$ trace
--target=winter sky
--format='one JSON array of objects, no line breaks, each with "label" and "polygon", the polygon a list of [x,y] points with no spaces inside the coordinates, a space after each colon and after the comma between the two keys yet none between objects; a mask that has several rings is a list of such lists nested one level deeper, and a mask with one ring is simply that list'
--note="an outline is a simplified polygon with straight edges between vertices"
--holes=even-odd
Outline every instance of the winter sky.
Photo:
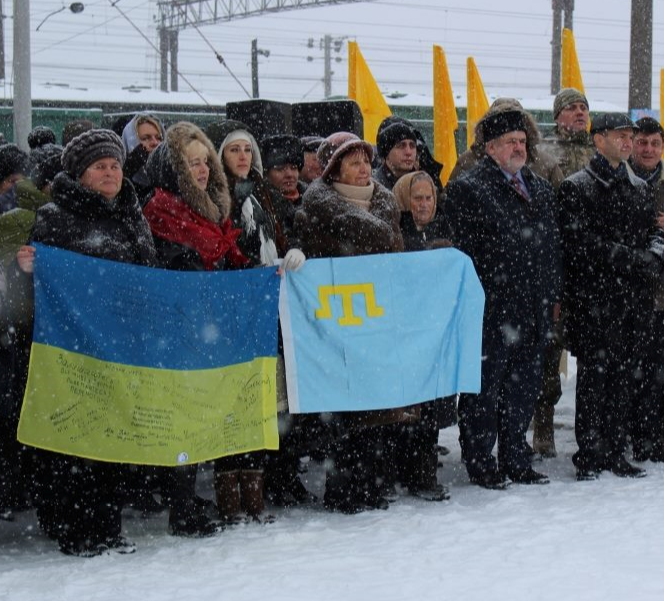
[{"label": "winter sky", "polygon": [[[438,43],[445,48],[455,94],[465,99],[465,57],[474,56],[489,95],[548,96],[550,83],[552,13],[550,0],[412,0],[378,0],[294,11],[210,25],[180,32],[179,68],[211,105],[248,97],[219,62],[203,37],[220,53],[247,90],[251,90],[250,50],[251,38],[258,38],[259,47],[270,51],[270,57],[260,57],[260,96],[283,101],[313,101],[323,99],[323,53],[319,43],[324,34],[357,40],[384,94],[404,93],[425,99],[431,96],[431,46]],[[159,89],[159,63],[156,51],[116,9],[120,7],[149,40],[157,44],[155,18],[158,13],[157,0],[119,0],[115,9],[110,0],[85,1],[85,11],[75,15],[66,10],[49,18],[37,32],[36,27],[48,14],[64,5],[65,0],[30,0],[32,19],[31,36],[33,88],[41,95],[44,84],[67,84],[73,88],[85,88],[101,98],[130,85]],[[627,102],[629,51],[630,2],[626,0],[577,0],[573,19],[577,48],[589,100],[610,102],[625,109]],[[664,2],[654,1],[653,105],[659,109],[659,70],[664,67]],[[12,1],[4,0],[7,76],[3,88],[4,98],[12,98]],[[332,93],[341,96],[347,91],[347,49],[345,40],[335,58]],[[180,91],[188,91],[188,85],[180,80]],[[306,47],[311,37],[314,48]]]}]

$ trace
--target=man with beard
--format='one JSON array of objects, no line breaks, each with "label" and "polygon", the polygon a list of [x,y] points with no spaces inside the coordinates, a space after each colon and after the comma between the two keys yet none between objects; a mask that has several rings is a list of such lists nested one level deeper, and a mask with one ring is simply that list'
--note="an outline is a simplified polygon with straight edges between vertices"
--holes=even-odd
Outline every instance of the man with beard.
[{"label": "man with beard", "polygon": [[[505,489],[510,481],[522,484],[547,484],[548,478],[532,469],[526,433],[542,381],[542,362],[545,343],[558,316],[561,281],[561,264],[559,238],[554,211],[554,192],[550,184],[526,167],[527,125],[522,111],[513,110],[495,113],[484,123],[485,157],[472,169],[447,187],[447,215],[452,228],[454,245],[472,258],[486,296],[483,335],[481,392],[476,395],[462,394],[459,403],[459,420],[462,454],[471,482],[489,489]],[[497,438],[498,442],[498,460],[491,453]]]},{"label": "man with beard", "polygon": [[634,174],[626,162],[633,149],[634,125],[626,114],[601,114],[593,120],[591,133],[596,153],[585,168],[565,180],[559,189],[560,225],[565,247],[565,282],[566,330],[569,349],[577,358],[577,378],[575,427],[578,449],[573,458],[577,471],[577,480],[595,480],[604,469],[617,476],[638,478],[646,475],[644,470],[629,463],[625,458],[630,410],[643,385],[643,362],[647,354],[649,331],[652,321],[655,286],[662,271],[662,232],[656,228],[654,191],[648,184]]}]

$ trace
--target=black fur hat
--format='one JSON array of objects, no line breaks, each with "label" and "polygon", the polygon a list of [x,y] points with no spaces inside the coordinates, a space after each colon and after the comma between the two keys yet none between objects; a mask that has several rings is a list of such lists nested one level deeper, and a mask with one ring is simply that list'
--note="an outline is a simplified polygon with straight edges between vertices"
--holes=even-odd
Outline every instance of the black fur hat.
[{"label": "black fur hat", "polygon": [[485,118],[482,123],[482,128],[483,138],[485,143],[495,139],[509,132],[516,131],[520,131],[527,132],[527,127],[525,115],[522,110],[509,110],[496,113]]},{"label": "black fur hat", "polygon": [[304,150],[300,139],[292,135],[284,134],[265,137],[260,144],[261,155],[264,169],[266,171],[271,168],[282,165],[289,164],[296,165],[299,171],[304,167]]}]

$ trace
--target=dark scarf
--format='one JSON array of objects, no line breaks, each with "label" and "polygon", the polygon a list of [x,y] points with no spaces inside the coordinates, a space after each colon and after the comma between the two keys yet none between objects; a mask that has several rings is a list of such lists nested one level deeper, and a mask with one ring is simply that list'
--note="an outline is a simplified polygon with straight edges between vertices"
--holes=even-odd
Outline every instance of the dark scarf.
[{"label": "dark scarf", "polygon": [[610,186],[620,181],[629,179],[629,175],[624,161],[621,161],[617,168],[613,168],[607,159],[602,155],[597,152],[590,161],[589,165],[592,171],[595,173]]}]

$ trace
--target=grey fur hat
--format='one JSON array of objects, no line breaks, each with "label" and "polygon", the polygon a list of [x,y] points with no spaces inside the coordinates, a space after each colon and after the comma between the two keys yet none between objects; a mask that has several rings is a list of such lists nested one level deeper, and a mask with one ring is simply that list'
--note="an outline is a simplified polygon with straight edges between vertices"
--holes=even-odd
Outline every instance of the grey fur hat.
[{"label": "grey fur hat", "polygon": [[122,166],[126,158],[126,152],[121,139],[115,132],[105,129],[91,129],[80,134],[71,140],[65,147],[62,154],[62,168],[73,177],[78,179],[92,163],[103,158],[113,158],[119,161]]}]

